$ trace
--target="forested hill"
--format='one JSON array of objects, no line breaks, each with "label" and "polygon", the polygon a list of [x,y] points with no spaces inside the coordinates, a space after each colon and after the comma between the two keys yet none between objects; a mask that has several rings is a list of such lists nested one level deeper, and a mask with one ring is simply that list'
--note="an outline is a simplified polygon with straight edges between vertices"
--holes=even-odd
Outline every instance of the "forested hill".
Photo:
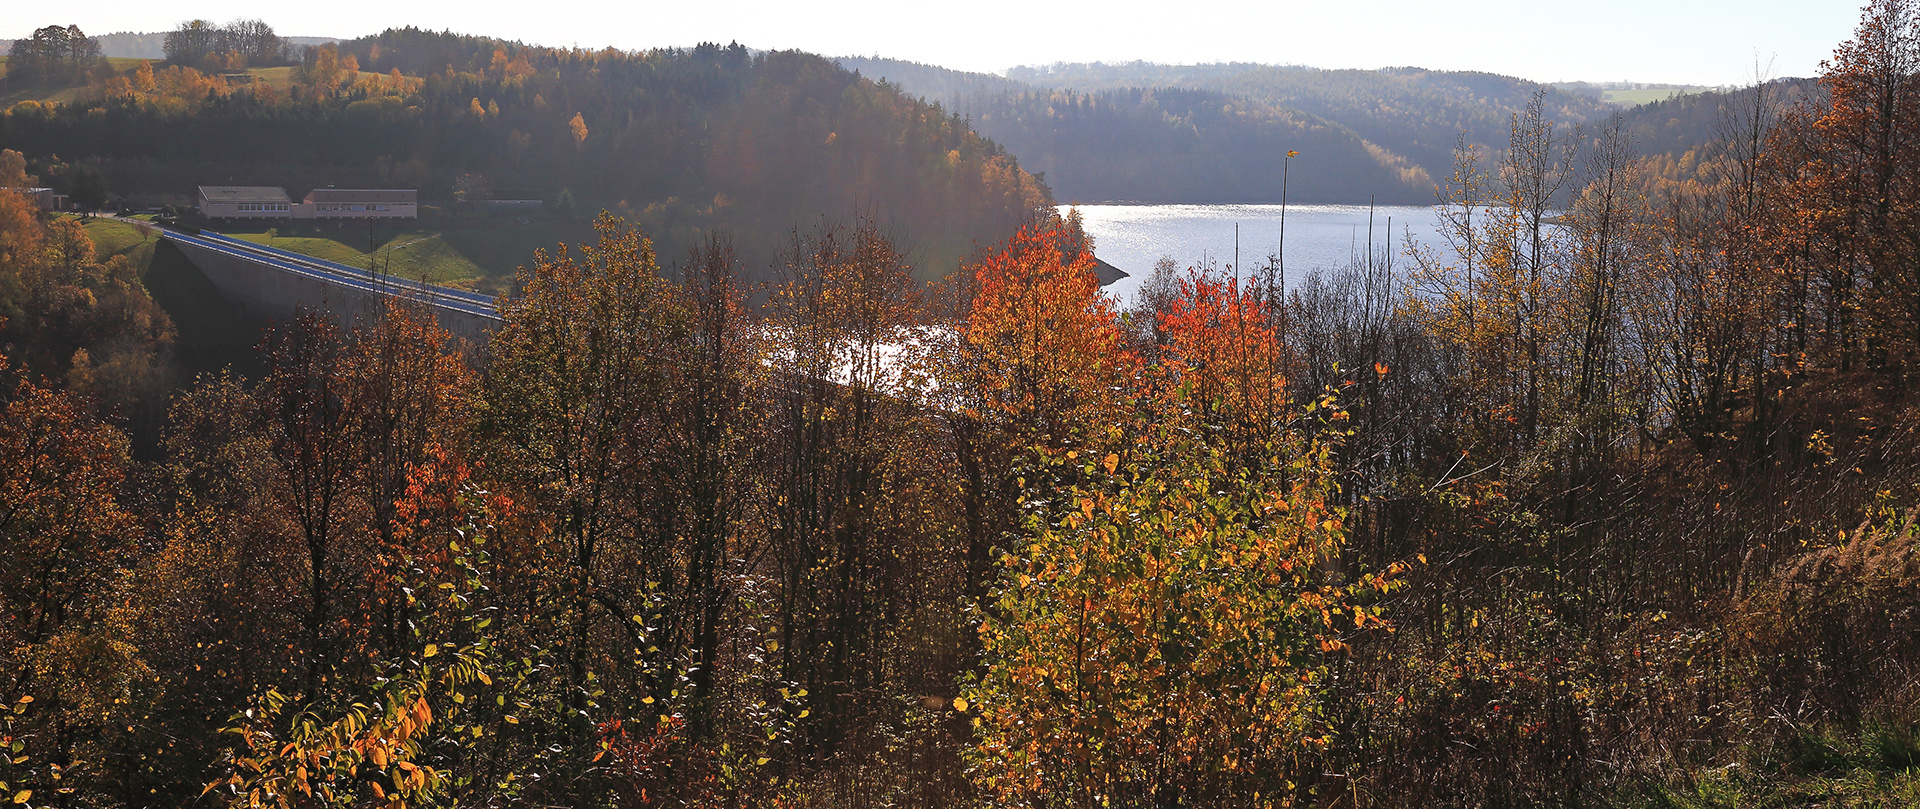
[{"label": "forested hill", "polygon": [[[1678,162],[1697,162],[1699,148],[1722,137],[1735,110],[1750,110],[1755,100],[1755,88],[1695,93],[1637,106],[1622,113],[1640,153]],[[1785,109],[1817,98],[1822,92],[1816,79],[1784,78],[1768,81],[1761,90],[1765,104],[1772,108]],[[1687,161],[1689,152],[1697,152],[1694,161]]]},{"label": "forested hill", "polygon": [[1279,198],[1279,157],[1290,149],[1300,151],[1289,180],[1291,199],[1324,202],[1431,202],[1434,179],[1448,174],[1456,139],[1463,134],[1474,144],[1499,144],[1510,122],[1538,91],[1545,91],[1547,117],[1559,124],[1591,123],[1613,112],[1596,98],[1504,75],[1397,68],[1382,70],[1329,70],[1236,63],[1204,65],[1074,64],[1013,68],[1004,79],[876,59],[841,59],[841,63],[967,113],[984,134],[1007,146],[1029,168],[1042,172],[1061,199],[1130,199],[1160,201],[1265,201]]},{"label": "forested hill", "polygon": [[580,212],[606,205],[644,226],[675,252],[715,226],[731,229],[742,245],[772,245],[790,228],[824,215],[842,219],[873,211],[937,273],[979,243],[997,241],[1052,200],[1045,188],[999,147],[974,133],[963,120],[811,55],[797,52],[753,53],[738,44],[634,53],[540,48],[488,38],[406,29],[307,51],[304,63],[240,84],[181,65],[112,77],[69,104],[18,104],[0,118],[0,145],[23,151],[36,166],[54,158],[95,168],[118,194],[190,194],[198,183],[264,184],[302,190],[325,185],[418,187],[428,200],[499,189],[525,189],[553,203],[576,199]]},{"label": "forested hill", "polygon": [[[157,59],[165,58],[165,40],[168,32],[118,32],[91,37],[100,45],[102,55],[107,57]],[[339,41],[329,37],[282,37],[287,43],[297,46],[316,46]]]},{"label": "forested hill", "polygon": [[1208,89],[1136,85],[1054,88],[1012,79],[879,58],[841,58],[842,65],[953,109],[1043,177],[1061,201],[1232,202],[1278,202],[1282,194],[1283,155],[1290,150],[1302,151],[1288,177],[1289,199],[1304,202],[1431,202],[1433,183],[1429,171],[1337,121]]}]

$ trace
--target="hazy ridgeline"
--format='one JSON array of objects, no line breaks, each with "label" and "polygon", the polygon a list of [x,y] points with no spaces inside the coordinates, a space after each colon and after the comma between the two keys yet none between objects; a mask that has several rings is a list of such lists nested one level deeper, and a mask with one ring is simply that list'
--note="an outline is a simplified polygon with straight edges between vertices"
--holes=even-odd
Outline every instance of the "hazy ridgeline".
[{"label": "hazy ridgeline", "polygon": [[1004,238],[1029,216],[1053,203],[1047,189],[1001,148],[944,111],[864,80],[814,55],[714,45],[638,53],[538,48],[502,40],[404,29],[331,45],[296,48],[268,32],[274,53],[297,61],[286,67],[222,47],[226,29],[194,22],[168,36],[183,56],[179,63],[145,64],[61,90],[74,97],[65,104],[28,99],[0,114],[0,144],[26,154],[30,168],[65,193],[83,177],[140,204],[190,204],[195,186],[214,183],[287,187],[297,196],[314,187],[410,187],[438,209],[488,188],[541,199],[560,212],[612,209],[645,226],[676,254],[694,245],[711,229],[740,233],[750,267],[763,272],[774,257],[769,249],[794,223],[867,211],[913,243],[930,280],[949,271],[976,246]]},{"label": "hazy ridgeline", "polygon": [[[1915,7],[1879,0],[1814,87],[1767,85],[1715,96],[1713,142],[1675,158],[1640,151],[1625,119],[1569,128],[1548,91],[1524,99],[1496,149],[1461,139],[1439,177],[1437,233],[1292,280],[1157,268],[1124,310],[1098,292],[1082,223],[1040,212],[936,283],[875,217],[803,226],[764,243],[775,281],[762,290],[725,234],[668,254],[610,215],[593,241],[532,256],[487,347],[461,347],[404,306],[345,331],[318,315],[267,330],[257,373],[177,374],[186,310],[156,272],[166,256],[129,225],[40,216],[22,196],[0,193],[0,335],[8,345],[0,438],[0,673],[6,792],[18,806],[1036,806],[1040,807],[1909,805],[1920,799],[1920,525],[1920,436],[1912,378],[1919,357],[1920,129]],[[790,79],[715,50],[657,57],[680,77]],[[898,95],[794,55],[851,103]],[[0,186],[33,186],[27,158],[0,150]]]},{"label": "hazy ridgeline", "polygon": [[1696,93],[1661,103],[1625,108],[1603,104],[1599,94],[1491,74],[1414,69],[1337,70],[1261,65],[1062,64],[1015,68],[1004,78],[891,59],[842,57],[840,64],[962,113],[979,129],[1045,177],[1061,202],[1278,203],[1282,192],[1282,156],[1291,150],[1301,154],[1285,177],[1290,201],[1305,203],[1431,204],[1435,183],[1450,171],[1457,139],[1492,150],[1503,149],[1512,118],[1542,92],[1546,115],[1560,127],[1597,126],[1619,113],[1645,155],[1666,155],[1677,162],[1713,141],[1725,92]]}]

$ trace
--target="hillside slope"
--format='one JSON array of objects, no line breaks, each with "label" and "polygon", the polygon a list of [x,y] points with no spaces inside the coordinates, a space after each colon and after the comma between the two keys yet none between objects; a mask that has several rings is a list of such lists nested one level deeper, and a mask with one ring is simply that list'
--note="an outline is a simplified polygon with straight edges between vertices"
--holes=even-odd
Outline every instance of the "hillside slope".
[{"label": "hillside slope", "polygon": [[229,84],[187,68],[165,67],[146,90],[136,81],[104,84],[65,104],[19,104],[0,117],[0,146],[22,150],[40,171],[52,157],[96,168],[118,194],[181,197],[205,183],[282,185],[295,195],[324,185],[418,187],[426,200],[485,196],[491,188],[541,198],[584,214],[604,205],[654,232],[669,260],[714,228],[731,229],[752,261],[764,264],[785,231],[819,217],[845,218],[872,210],[938,275],[978,244],[997,241],[1051,201],[1046,189],[1001,149],[947,113],[803,52],[751,54],[741,45],[635,53],[534,48],[506,41],[408,29],[352,41],[310,56],[283,90],[273,83]]},{"label": "hillside slope", "polygon": [[1513,77],[1486,73],[1397,68],[1378,70],[1326,70],[1302,67],[1234,64],[1166,66],[1138,62],[1126,64],[1069,64],[1015,68],[1008,75],[1036,85],[1068,90],[1093,91],[1128,86],[1183,88],[1205,90],[1243,98],[1248,102],[1318,118],[1353,132],[1359,138],[1404,159],[1433,177],[1445,177],[1451,165],[1453,150],[1459,137],[1476,144],[1504,144],[1512,116],[1522,111],[1535,93],[1544,91],[1548,118],[1563,126],[1599,121],[1614,111],[1596,98]]},{"label": "hillside slope", "polygon": [[1347,126],[1321,116],[1213,90],[1120,81],[1061,88],[985,74],[970,73],[897,60],[861,57],[840,59],[841,65],[899,86],[907,92],[951,108],[1038,173],[1062,201],[1224,202],[1278,202],[1282,195],[1283,156],[1290,150],[1303,152],[1288,176],[1288,198],[1303,202],[1367,202],[1422,203],[1430,200],[1432,183],[1426,171],[1386,145],[1370,141]]},{"label": "hillside slope", "polygon": [[1165,65],[1142,62],[1073,64],[1013,68],[1005,77],[956,71],[903,61],[861,57],[840,59],[841,64],[957,110],[1046,179],[1061,199],[1173,202],[1274,202],[1280,197],[1281,155],[1298,150],[1289,178],[1289,198],[1307,202],[1392,202],[1418,204],[1432,201],[1433,178],[1447,175],[1458,138],[1479,144],[1504,143],[1511,118],[1541,91],[1551,120],[1564,126],[1598,121],[1615,111],[1598,97],[1495,74],[1398,69],[1334,70],[1250,64]]}]

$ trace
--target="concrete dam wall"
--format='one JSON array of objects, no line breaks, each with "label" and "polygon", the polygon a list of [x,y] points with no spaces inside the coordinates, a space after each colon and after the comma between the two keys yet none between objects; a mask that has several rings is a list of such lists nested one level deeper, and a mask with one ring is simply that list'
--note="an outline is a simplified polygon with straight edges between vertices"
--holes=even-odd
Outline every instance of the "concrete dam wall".
[{"label": "concrete dam wall", "polygon": [[442,329],[482,346],[501,322],[490,296],[388,276],[205,232],[195,235],[164,230],[164,238],[176,245],[244,317],[289,319],[303,306],[333,315],[344,328],[368,320],[382,311],[390,298],[419,302],[432,312]]}]

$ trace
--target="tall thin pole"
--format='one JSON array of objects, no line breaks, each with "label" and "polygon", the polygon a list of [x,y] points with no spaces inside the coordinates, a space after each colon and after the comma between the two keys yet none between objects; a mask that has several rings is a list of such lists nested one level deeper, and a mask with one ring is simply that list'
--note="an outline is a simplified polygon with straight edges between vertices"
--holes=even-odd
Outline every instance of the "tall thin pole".
[{"label": "tall thin pole", "polygon": [[1375,209],[1374,197],[1370,195],[1369,205],[1368,236],[1367,244],[1366,266],[1370,283],[1373,264],[1374,225]]},{"label": "tall thin pole", "polygon": [[1277,259],[1280,289],[1284,298],[1285,273],[1284,260],[1285,226],[1288,203],[1288,183],[1290,172],[1290,159],[1299,153],[1294,150],[1288,150],[1283,158],[1282,209],[1280,219],[1280,240],[1279,251]]}]

